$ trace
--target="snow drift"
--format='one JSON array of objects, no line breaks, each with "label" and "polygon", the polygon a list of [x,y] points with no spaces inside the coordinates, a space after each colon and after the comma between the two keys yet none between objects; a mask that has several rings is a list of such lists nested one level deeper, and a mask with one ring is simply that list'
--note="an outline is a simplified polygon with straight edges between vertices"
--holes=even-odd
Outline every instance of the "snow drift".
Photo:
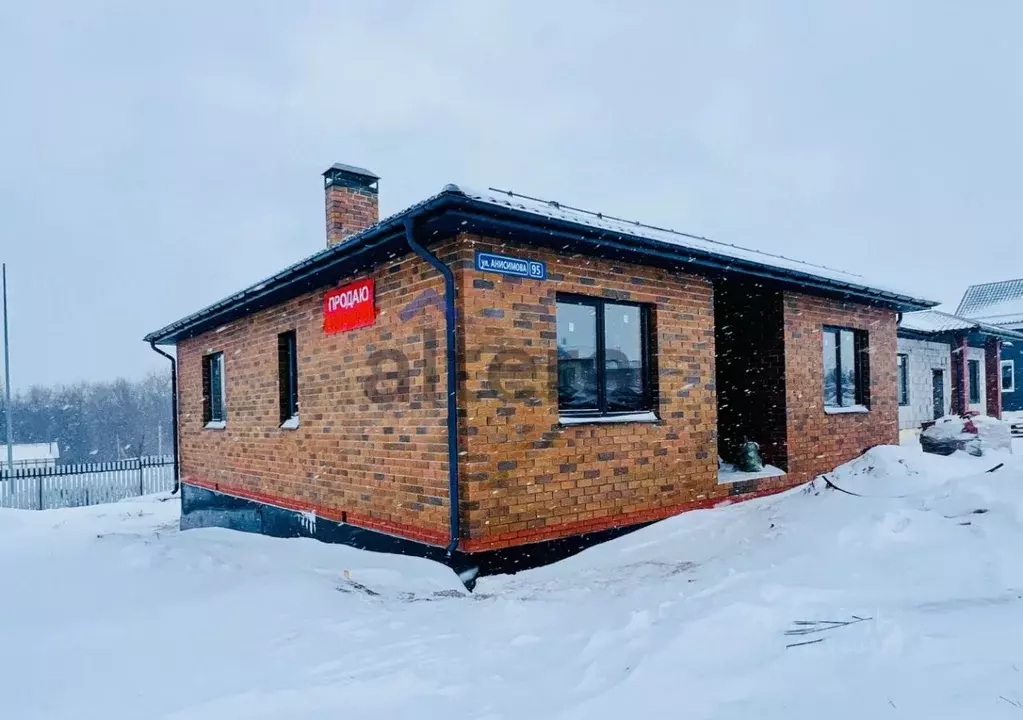
[{"label": "snow drift", "polygon": [[1014,718],[1023,714],[1023,556],[1023,466],[1017,454],[926,456],[917,448],[880,447],[828,476],[858,497],[829,490],[820,482],[770,498],[678,516],[553,565],[512,576],[482,578],[471,596],[449,570],[429,561],[368,553],[302,539],[282,540],[216,529],[177,532],[174,502],[144,501],[49,512],[0,511],[0,709],[6,718],[319,718],[330,716],[450,718],[815,718]]}]

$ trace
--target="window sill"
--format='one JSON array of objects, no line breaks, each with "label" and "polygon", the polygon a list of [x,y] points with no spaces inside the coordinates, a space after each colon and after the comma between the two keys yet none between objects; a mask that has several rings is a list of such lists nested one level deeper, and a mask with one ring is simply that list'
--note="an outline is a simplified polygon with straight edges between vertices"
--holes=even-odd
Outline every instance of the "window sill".
[{"label": "window sill", "polygon": [[279,428],[283,430],[294,430],[298,429],[300,425],[300,421],[299,416],[296,415],[289,418],[282,423]]},{"label": "window sill", "polygon": [[559,416],[559,424],[563,426],[570,426],[590,424],[618,424],[641,423],[659,423],[660,420],[653,411],[641,412],[617,415],[595,416]]},{"label": "window sill", "polygon": [[204,429],[217,430],[222,430],[226,428],[226,421],[210,421],[204,425]]},{"label": "window sill", "polygon": [[869,407],[862,405],[854,405],[843,407],[825,406],[823,411],[827,414],[844,414],[867,413],[870,411]]},{"label": "window sill", "polygon": [[764,479],[782,477],[787,475],[786,471],[772,465],[765,464],[762,470],[755,472],[746,472],[735,469],[723,469],[719,468],[717,481],[720,485]]}]

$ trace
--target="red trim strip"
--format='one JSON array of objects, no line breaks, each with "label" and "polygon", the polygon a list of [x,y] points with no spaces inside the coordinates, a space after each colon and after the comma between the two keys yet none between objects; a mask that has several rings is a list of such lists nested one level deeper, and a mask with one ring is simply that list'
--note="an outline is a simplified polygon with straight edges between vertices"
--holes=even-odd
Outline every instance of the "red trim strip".
[{"label": "red trim strip", "polygon": [[765,489],[741,495],[724,498],[708,498],[672,506],[596,518],[553,526],[536,528],[498,534],[476,539],[465,539],[460,542],[460,549],[469,552],[498,549],[506,547],[550,540],[576,535],[660,520],[689,511],[721,507],[775,494],[791,489],[800,483],[790,485]]}]

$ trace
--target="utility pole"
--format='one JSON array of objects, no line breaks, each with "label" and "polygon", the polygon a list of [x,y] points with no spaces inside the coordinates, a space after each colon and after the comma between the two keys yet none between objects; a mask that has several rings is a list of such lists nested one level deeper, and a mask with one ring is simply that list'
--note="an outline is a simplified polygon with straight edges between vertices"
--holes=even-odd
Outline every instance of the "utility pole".
[{"label": "utility pole", "polygon": [[7,303],[6,263],[2,263],[2,284],[3,306],[5,386],[6,445],[6,458],[8,471],[13,477],[13,441],[12,418],[12,408],[9,353],[8,316]]}]

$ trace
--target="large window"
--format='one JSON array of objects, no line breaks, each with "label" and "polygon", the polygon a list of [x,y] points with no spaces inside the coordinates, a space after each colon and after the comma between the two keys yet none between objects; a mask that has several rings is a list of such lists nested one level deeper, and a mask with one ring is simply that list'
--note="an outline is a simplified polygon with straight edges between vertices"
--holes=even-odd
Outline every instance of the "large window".
[{"label": "large window", "polygon": [[909,359],[907,354],[897,354],[898,372],[898,389],[899,405],[904,406],[909,406]]},{"label": "large window", "polygon": [[557,304],[557,333],[559,408],[562,414],[578,416],[611,416],[652,410],[648,333],[650,320],[648,306],[606,301],[594,298],[559,294]]},{"label": "large window", "polygon": [[1000,365],[1001,389],[1003,393],[1009,393],[1014,392],[1015,388],[1014,381],[1014,360],[1003,360]]},{"label": "large window", "polygon": [[298,403],[296,331],[289,331],[278,335],[278,361],[280,422],[282,426],[297,425],[299,408]]},{"label": "large window", "polygon": [[218,352],[203,357],[203,420],[205,424],[221,425],[226,421],[224,371],[224,354]]},{"label": "large window", "polygon": [[824,327],[823,332],[824,388],[824,406],[831,408],[846,408],[865,407],[868,402],[866,385],[869,377],[867,362],[867,336],[865,332],[848,328]]},{"label": "large window", "polygon": [[970,359],[968,362],[968,376],[969,380],[968,395],[970,404],[977,404],[981,402],[981,395],[980,386],[981,380],[980,365],[980,361],[975,359]]}]

